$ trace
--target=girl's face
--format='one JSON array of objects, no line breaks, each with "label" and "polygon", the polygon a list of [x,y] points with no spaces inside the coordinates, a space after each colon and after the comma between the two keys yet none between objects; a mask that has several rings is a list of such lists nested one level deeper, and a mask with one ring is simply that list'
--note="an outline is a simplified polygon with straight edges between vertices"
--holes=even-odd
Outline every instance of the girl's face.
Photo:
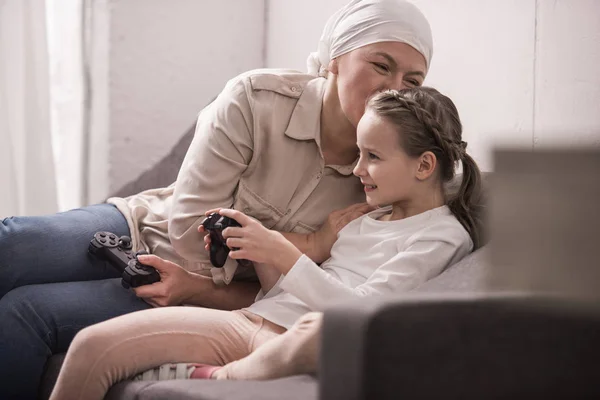
[{"label": "girl's face", "polygon": [[426,61],[422,54],[409,45],[398,42],[383,42],[362,47],[341,56],[331,61],[328,70],[337,76],[338,94],[342,110],[352,125],[356,127],[365,110],[366,101],[375,93],[390,89],[400,90],[417,86],[421,86],[426,74]]},{"label": "girl's face", "polygon": [[414,192],[414,187],[418,182],[417,175],[420,163],[419,158],[409,157],[401,147],[397,129],[394,125],[368,109],[358,124],[357,133],[357,144],[360,152],[359,160],[353,172],[356,176],[360,178],[365,190],[367,203],[373,206],[383,206],[406,201],[410,201],[410,194]]}]

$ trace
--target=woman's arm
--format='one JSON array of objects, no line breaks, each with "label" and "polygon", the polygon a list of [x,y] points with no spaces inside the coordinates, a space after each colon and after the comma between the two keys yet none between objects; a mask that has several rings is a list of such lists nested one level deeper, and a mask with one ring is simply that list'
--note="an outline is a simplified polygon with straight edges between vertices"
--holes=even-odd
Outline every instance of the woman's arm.
[{"label": "woman's arm", "polygon": [[232,282],[228,285],[219,286],[214,283],[211,278],[189,272],[176,264],[153,255],[141,255],[137,257],[141,263],[154,267],[159,273],[162,281],[149,285],[144,285],[133,289],[138,297],[142,298],[151,305],[159,307],[186,304],[225,310],[234,310],[246,307],[253,303],[260,288],[259,282]]},{"label": "woman's arm", "polygon": [[202,237],[196,230],[205,216],[205,211],[217,207],[230,206],[234,201],[233,196],[241,175],[247,167],[253,155],[253,117],[248,94],[251,90],[246,78],[236,78],[228,83],[217,99],[200,113],[196,127],[195,135],[182,164],[175,185],[168,225],[169,239],[177,253],[189,261],[209,264],[208,253],[201,247]]},{"label": "woman's arm", "polygon": [[209,308],[228,310],[237,310],[249,306],[254,303],[256,297],[260,289],[260,283],[256,282],[247,282],[233,281],[227,285],[216,285],[210,278],[196,274],[193,274],[190,284],[189,296],[185,298],[184,304],[194,305]]}]

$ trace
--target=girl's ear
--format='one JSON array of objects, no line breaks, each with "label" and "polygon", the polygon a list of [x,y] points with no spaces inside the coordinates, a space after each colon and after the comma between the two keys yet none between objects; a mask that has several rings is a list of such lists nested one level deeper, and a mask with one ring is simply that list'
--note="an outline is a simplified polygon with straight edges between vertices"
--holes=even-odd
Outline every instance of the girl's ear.
[{"label": "girl's ear", "polygon": [[330,61],[328,65],[327,70],[332,73],[337,75],[339,71],[339,66],[337,58],[335,58]]},{"label": "girl's ear", "polygon": [[435,155],[430,151],[425,151],[419,158],[418,162],[419,162],[416,175],[417,179],[422,181],[427,179],[434,173],[437,163],[437,159]]}]

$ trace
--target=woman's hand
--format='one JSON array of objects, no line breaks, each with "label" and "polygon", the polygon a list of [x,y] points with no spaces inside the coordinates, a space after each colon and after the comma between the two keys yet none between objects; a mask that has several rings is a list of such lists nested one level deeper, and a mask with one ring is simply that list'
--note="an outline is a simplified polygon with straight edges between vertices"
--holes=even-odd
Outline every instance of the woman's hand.
[{"label": "woman's hand", "polygon": [[330,257],[331,248],[336,240],[338,234],[342,228],[355,219],[362,216],[367,213],[372,211],[376,208],[365,203],[357,203],[342,209],[331,212],[325,222],[319,230],[313,234],[314,245],[317,249],[317,253],[319,254],[319,259],[324,261]]},{"label": "woman's hand", "polygon": [[281,233],[266,228],[257,220],[244,214],[239,211],[231,209],[219,209],[219,214],[236,220],[242,227],[229,227],[223,230],[222,234],[226,241],[227,246],[231,249],[229,256],[233,259],[244,259],[259,263],[272,265],[284,274],[288,272],[302,254],[291,242],[284,238]]},{"label": "woman's hand", "polygon": [[154,267],[160,275],[161,281],[148,285],[143,285],[133,289],[137,296],[155,307],[173,306],[180,305],[186,301],[190,294],[190,288],[192,284],[192,278],[191,273],[174,263],[163,259],[154,255],[139,255],[138,259],[140,263]]}]

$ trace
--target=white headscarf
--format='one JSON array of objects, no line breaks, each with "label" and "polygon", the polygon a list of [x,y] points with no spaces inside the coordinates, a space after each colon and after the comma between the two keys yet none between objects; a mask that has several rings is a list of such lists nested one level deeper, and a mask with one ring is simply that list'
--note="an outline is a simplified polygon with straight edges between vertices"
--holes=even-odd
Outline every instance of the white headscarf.
[{"label": "white headscarf", "polygon": [[375,43],[390,41],[405,43],[413,47],[423,55],[426,61],[426,67],[429,68],[433,50],[433,42],[430,26],[426,18],[416,6],[404,0],[352,0],[351,2],[332,15],[327,22],[318,45],[318,51],[310,55],[307,61],[308,74],[325,76],[325,70],[331,60],[337,57],[363,46]]}]

